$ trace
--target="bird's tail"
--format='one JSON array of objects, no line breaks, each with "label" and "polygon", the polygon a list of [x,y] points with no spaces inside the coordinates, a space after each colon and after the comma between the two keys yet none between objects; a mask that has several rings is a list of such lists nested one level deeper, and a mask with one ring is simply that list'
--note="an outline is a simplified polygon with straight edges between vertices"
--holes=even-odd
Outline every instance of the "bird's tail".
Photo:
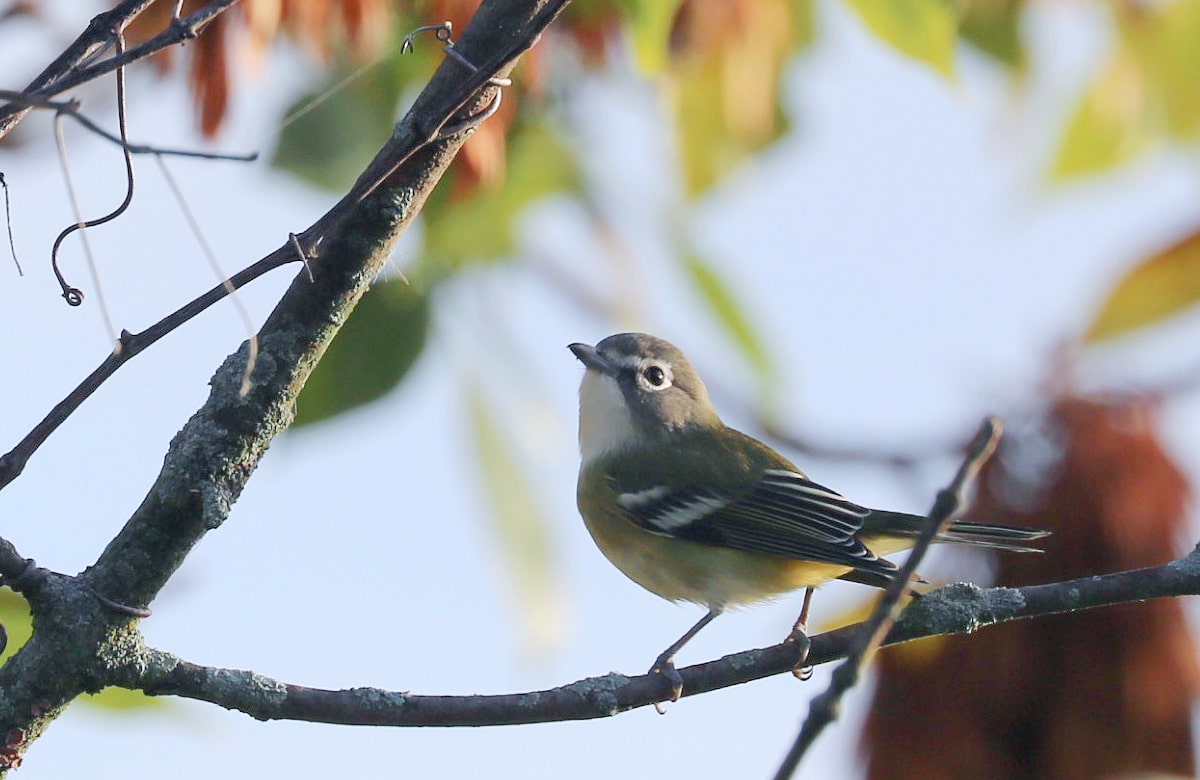
[{"label": "bird's tail", "polygon": [[[955,521],[947,530],[939,534],[936,540],[940,542],[960,544],[1019,552],[1041,552],[1040,548],[1029,546],[1028,542],[1047,536],[1049,531],[1028,527],[964,521]],[[873,512],[864,527],[864,535],[877,534],[881,536],[897,538],[916,538],[927,521],[927,517],[890,512]]]}]

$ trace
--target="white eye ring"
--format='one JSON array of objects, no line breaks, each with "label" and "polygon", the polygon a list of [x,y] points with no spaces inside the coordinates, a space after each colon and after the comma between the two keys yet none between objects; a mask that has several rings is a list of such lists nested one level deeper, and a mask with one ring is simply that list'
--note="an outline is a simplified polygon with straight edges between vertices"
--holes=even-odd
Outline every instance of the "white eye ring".
[{"label": "white eye ring", "polygon": [[659,392],[671,386],[674,379],[669,365],[655,361],[648,361],[639,366],[636,374],[638,385],[644,390],[650,392]]}]

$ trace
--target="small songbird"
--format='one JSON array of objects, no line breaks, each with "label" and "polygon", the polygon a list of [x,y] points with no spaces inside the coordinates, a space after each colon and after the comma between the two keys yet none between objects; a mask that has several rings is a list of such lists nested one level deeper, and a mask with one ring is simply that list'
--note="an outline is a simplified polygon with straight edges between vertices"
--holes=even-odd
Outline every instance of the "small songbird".
[{"label": "small songbird", "polygon": [[[672,660],[686,642],[728,607],[754,603],[800,588],[812,588],[835,577],[885,588],[899,568],[880,556],[912,547],[926,517],[865,508],[812,481],[791,462],[760,441],[725,426],[710,402],[705,385],[682,352],[668,342],[647,334],[624,333],[608,337],[594,346],[575,342],[568,347],[586,368],[580,391],[578,507],[588,530],[604,555],[634,582],[665,599],[703,604],[709,612],[658,657],[650,671],[664,676],[671,685],[671,701],[682,695],[682,680]],[[937,540],[1022,552],[1037,551],[1025,544],[1046,534],[1038,529],[958,521]],[[790,637],[807,646],[803,612]]]}]

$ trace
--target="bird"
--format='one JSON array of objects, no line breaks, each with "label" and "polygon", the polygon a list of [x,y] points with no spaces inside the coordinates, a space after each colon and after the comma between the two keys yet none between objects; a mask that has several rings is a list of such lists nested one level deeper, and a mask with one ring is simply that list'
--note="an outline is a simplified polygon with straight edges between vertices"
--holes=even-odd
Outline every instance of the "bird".
[{"label": "bird", "polygon": [[[727,608],[756,604],[805,587],[805,605],[788,638],[807,650],[806,618],[813,587],[840,578],[885,589],[899,569],[883,556],[912,547],[927,519],[919,515],[868,509],[815,482],[788,459],[764,443],[725,425],[711,402],[705,384],[684,354],[668,341],[645,333],[618,333],[595,344],[573,343],[567,347],[586,369],[579,390],[579,447],[581,460],[577,486],[577,506],[588,532],[605,557],[636,584],[671,602],[691,602],[706,607],[708,613],[658,656],[649,671],[669,682],[669,701],[677,701],[684,692],[673,658],[686,643]],[[936,540],[1020,552],[1041,552],[1027,543],[1047,534],[1039,529],[955,520]]]}]

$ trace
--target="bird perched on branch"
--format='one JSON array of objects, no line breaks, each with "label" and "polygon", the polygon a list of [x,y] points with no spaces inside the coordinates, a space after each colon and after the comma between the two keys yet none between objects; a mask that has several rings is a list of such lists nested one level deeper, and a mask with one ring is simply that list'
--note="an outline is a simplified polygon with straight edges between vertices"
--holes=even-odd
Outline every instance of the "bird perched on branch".
[{"label": "bird perched on branch", "polygon": [[[724,425],[710,401],[704,384],[683,353],[667,341],[645,334],[625,333],[608,337],[594,346],[575,342],[568,347],[586,368],[580,391],[578,507],[587,528],[603,554],[634,582],[665,599],[705,605],[709,612],[658,656],[650,671],[668,679],[672,702],[682,695],[682,679],[674,666],[673,657],[692,637],[728,607],[754,603],[800,588],[810,589],[835,577],[885,588],[899,569],[881,556],[912,547],[926,517],[865,508],[812,481],[790,461],[761,442]],[[936,540],[1022,552],[1037,551],[1026,544],[1046,534],[1038,529],[956,521]],[[790,638],[806,646],[807,600]]]}]

